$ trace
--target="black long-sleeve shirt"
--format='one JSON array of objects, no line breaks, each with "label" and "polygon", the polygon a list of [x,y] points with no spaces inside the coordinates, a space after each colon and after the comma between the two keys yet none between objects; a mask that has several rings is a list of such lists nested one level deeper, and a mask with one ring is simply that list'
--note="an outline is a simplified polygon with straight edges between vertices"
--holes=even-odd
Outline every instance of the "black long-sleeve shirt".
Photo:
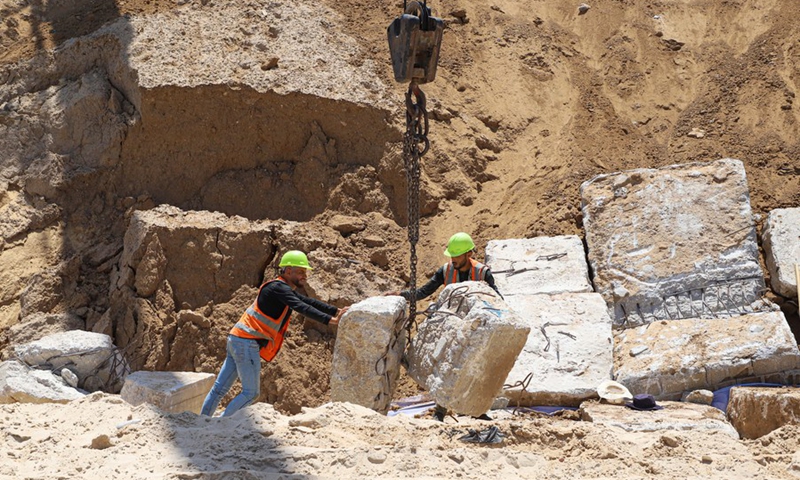
[{"label": "black long-sleeve shirt", "polygon": [[338,308],[316,299],[304,296],[296,292],[287,284],[281,281],[274,281],[262,288],[257,299],[257,303],[260,310],[265,314],[272,318],[278,318],[286,306],[300,314],[327,325],[332,317],[336,315]]},{"label": "black long-sleeve shirt", "polygon": [[[421,300],[433,294],[438,288],[444,284],[445,276],[445,264],[435,272],[426,284],[416,290],[416,300]],[[503,298],[496,286],[491,270],[487,267],[484,280],[493,289]],[[458,274],[458,283],[470,280],[470,268],[466,271],[457,270]],[[411,299],[410,290],[404,290],[399,294],[407,299]]]}]

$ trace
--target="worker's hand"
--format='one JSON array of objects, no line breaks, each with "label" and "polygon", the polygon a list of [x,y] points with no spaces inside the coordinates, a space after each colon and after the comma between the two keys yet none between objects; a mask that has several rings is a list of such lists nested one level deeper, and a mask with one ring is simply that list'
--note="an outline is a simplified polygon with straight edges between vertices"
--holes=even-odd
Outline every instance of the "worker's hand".
[{"label": "worker's hand", "polygon": [[340,320],[342,316],[349,308],[349,306],[347,307],[339,308],[337,311],[336,315],[329,321],[328,325],[338,325]]},{"label": "worker's hand", "polygon": [[400,292],[398,291],[391,291],[383,294],[383,296],[399,296],[400,294]]}]

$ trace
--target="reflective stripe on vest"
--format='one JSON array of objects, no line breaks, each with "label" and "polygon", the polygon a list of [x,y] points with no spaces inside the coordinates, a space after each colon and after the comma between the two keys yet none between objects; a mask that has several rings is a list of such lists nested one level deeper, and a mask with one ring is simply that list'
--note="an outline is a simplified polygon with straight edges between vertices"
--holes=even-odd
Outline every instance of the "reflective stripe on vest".
[{"label": "reflective stripe on vest", "polygon": [[[484,281],[485,279],[487,268],[485,265],[470,258],[469,260],[471,264],[470,271],[469,280],[474,281]],[[449,262],[444,265],[444,285],[447,285],[459,282],[458,271],[455,267],[452,262]]]},{"label": "reflective stripe on vest", "polygon": [[[268,340],[268,344],[260,349],[260,357],[267,361],[271,361],[281,348],[285,332],[288,328],[292,310],[287,305],[276,320],[262,312],[258,306],[258,294],[253,303],[243,314],[231,330],[230,334],[242,338]],[[263,284],[259,290],[259,296],[264,287],[275,281],[284,281],[279,276],[278,279]]]}]

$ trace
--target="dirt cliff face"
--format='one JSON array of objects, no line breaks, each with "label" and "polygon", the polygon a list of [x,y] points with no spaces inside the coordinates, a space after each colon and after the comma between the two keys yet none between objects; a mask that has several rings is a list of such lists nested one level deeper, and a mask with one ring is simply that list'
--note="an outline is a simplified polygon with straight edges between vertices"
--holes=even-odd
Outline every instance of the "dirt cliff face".
[{"label": "dirt cliff face", "polygon": [[[400,147],[405,86],[393,83],[385,32],[401,4],[345,1],[309,3],[76,0],[55,6],[23,0],[0,0],[0,295],[0,331],[36,313],[71,313],[83,320],[87,328],[117,334],[124,326],[111,320],[112,277],[119,274],[124,235],[133,212],[166,203],[187,210],[217,211],[251,220],[295,220],[308,225],[308,233],[331,228],[336,240],[312,244],[320,263],[310,283],[319,298],[342,305],[389,288],[400,288],[407,279],[406,194]],[[762,216],[774,208],[800,206],[800,154],[796,95],[800,70],[799,29],[792,0],[729,0],[662,2],[597,0],[584,15],[571,3],[543,0],[533,2],[450,0],[430,4],[446,24],[437,78],[424,88],[431,116],[431,150],[422,160],[420,282],[444,261],[442,248],[453,231],[471,231],[481,251],[489,239],[583,233],[578,186],[599,173],[731,157],[744,162],[753,210]],[[333,332],[297,321],[279,358],[264,370],[265,399],[287,412],[326,399]],[[167,329],[184,328],[178,355],[160,358],[154,365],[214,371],[224,356],[224,327],[206,330],[192,322],[170,324],[182,307],[163,299]],[[232,297],[218,309],[234,321],[246,299]],[[777,297],[797,334],[796,307]],[[199,356],[184,353],[207,338]]]}]

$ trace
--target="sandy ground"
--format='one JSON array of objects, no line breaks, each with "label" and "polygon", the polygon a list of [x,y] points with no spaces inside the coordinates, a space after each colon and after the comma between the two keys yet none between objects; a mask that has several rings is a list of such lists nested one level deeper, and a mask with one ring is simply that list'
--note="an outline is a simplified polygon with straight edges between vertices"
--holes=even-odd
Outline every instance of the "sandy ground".
[{"label": "sandy ground", "polygon": [[[488,422],[461,417],[443,424],[430,419],[403,416],[385,417],[365,408],[343,403],[325,404],[294,416],[284,416],[263,402],[247,408],[228,418],[207,418],[188,413],[164,414],[147,405],[132,407],[118,397],[97,393],[63,406],[20,404],[0,406],[4,437],[0,447],[0,478],[131,478],[217,479],[330,478],[525,478],[548,479],[594,478],[734,478],[771,479],[800,477],[799,427],[789,425],[755,441],[738,441],[725,434],[675,431],[635,433],[585,422],[527,414]],[[506,437],[497,445],[468,444],[458,439],[470,429],[482,429],[495,424]]]}]

